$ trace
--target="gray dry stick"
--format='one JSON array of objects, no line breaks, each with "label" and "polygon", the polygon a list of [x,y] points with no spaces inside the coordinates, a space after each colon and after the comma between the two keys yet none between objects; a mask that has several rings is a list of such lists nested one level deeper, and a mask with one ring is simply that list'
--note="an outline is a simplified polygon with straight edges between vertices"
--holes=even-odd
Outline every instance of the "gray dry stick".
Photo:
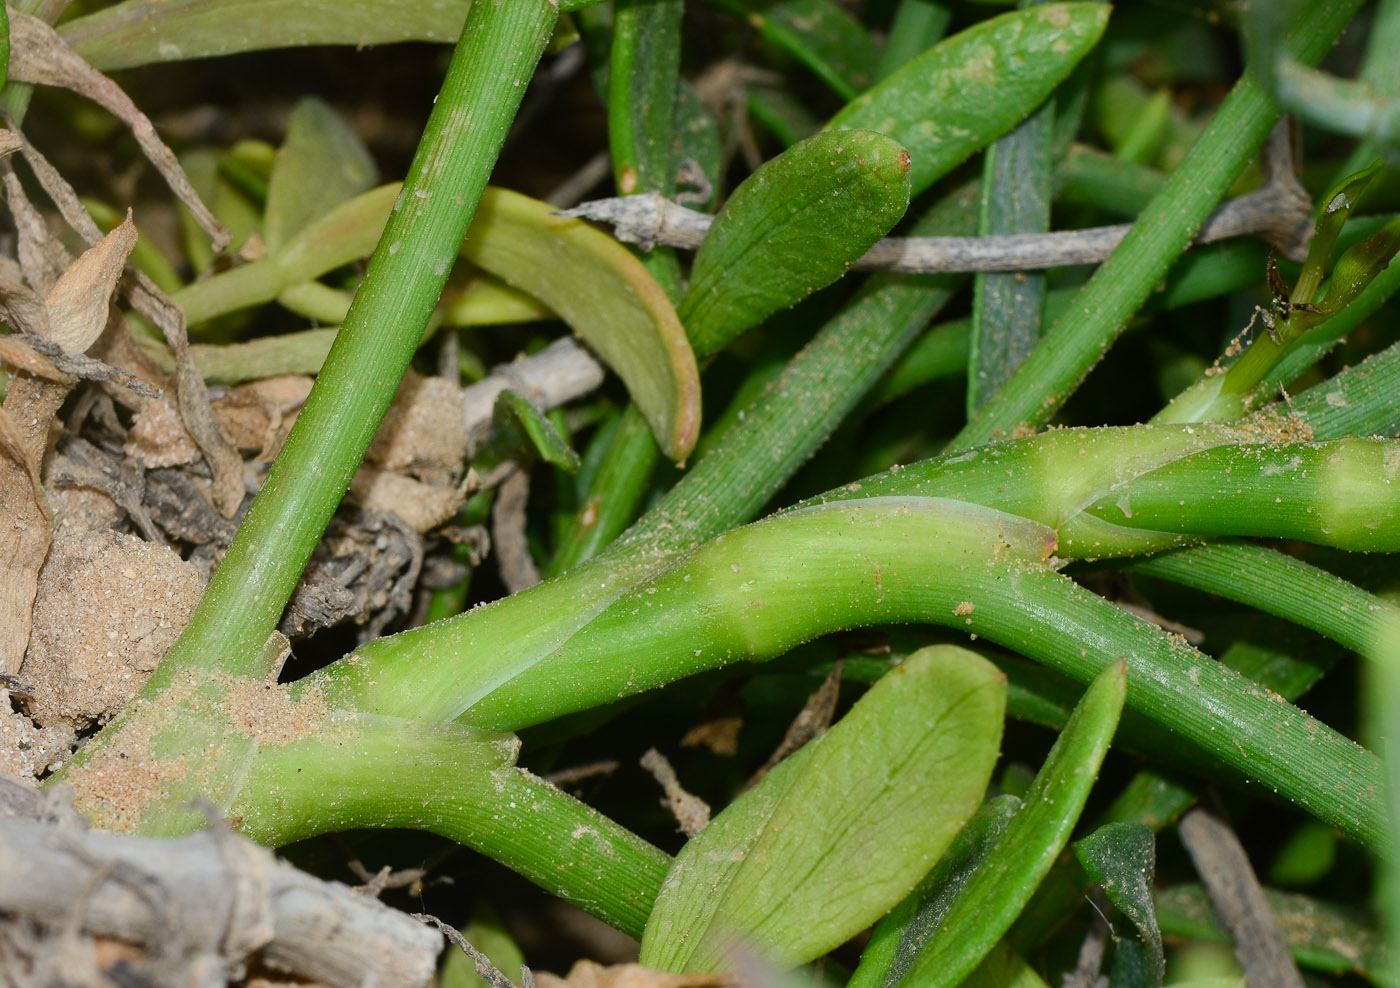
[{"label": "gray dry stick", "polygon": [[[1071,265],[1098,263],[1106,259],[1131,229],[1130,223],[1081,230],[1006,236],[968,237],[893,237],[880,240],[853,266],[860,269],[913,273],[966,273],[984,271],[1024,271]],[[1292,170],[1285,136],[1271,142],[1264,166],[1268,180],[1256,190],[1223,203],[1202,226],[1195,243],[1204,244],[1248,234],[1262,235],[1286,257],[1302,261],[1313,224],[1312,204]],[[612,224],[616,238],[648,250],[658,244],[694,249],[702,242],[714,217],[685,208],[655,193],[590,201],[558,214]]]},{"label": "gray dry stick", "polygon": [[275,859],[271,852],[229,832],[207,830],[172,840],[66,829],[27,820],[0,820],[0,913],[27,917],[60,928],[77,921],[85,933],[147,945],[152,956],[176,963],[202,963],[205,952],[218,950],[220,962],[232,971],[256,954],[276,967],[333,986],[379,985],[418,988],[429,983],[442,942],[438,934],[408,917],[338,883],[321,881]]},{"label": "gray dry stick", "polygon": [[1235,954],[1243,969],[1249,984],[1274,988],[1304,988],[1304,982],[1289,952],[1287,944],[1240,842],[1229,826],[1205,810],[1197,808],[1185,816],[1178,825],[1179,834],[1206,888],[1218,919],[1230,934]]}]

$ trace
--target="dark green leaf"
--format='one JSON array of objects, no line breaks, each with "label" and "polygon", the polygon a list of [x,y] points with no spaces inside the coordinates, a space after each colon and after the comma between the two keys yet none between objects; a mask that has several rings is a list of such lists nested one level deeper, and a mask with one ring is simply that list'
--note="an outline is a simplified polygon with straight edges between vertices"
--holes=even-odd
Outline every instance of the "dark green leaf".
[{"label": "dark green leaf", "polygon": [[1138,939],[1124,938],[1118,942],[1111,981],[1113,988],[1156,988],[1162,984],[1165,971],[1165,960],[1153,902],[1153,875],[1155,868],[1155,835],[1150,827],[1137,823],[1108,823],[1073,845],[1076,856],[1092,880],[1102,887],[1109,901],[1133,923],[1138,933]]},{"label": "dark green leaf", "polygon": [[844,99],[850,99],[871,83],[881,52],[864,27],[833,0],[710,0],[717,6],[741,17],[811,70]]},{"label": "dark green leaf", "polygon": [[716,353],[745,330],[836,280],[903,216],[909,201],[909,157],[902,147],[883,135],[862,131],[820,134],[801,142],[764,164],[739,186],[716,217],[694,260],[689,290],[677,311],[698,354]]},{"label": "dark green leaf", "polygon": [[525,396],[511,389],[505,389],[499,394],[493,410],[493,442],[507,459],[538,458],[569,473],[577,472],[580,458],[551,422]]},{"label": "dark green leaf", "polygon": [[1013,922],[1060,853],[1078,819],[1118,723],[1126,691],[1127,669],[1121,660],[1108,666],[1091,685],[1046,759],[1021,808],[975,875],[969,880],[900,983],[909,988],[940,988],[958,985],[982,960]]},{"label": "dark green leaf", "polygon": [[831,119],[827,129],[867,129],[887,134],[910,150],[912,190],[915,196],[966,158],[1012,128],[1047,97],[1097,42],[1107,23],[1110,7],[1096,3],[1056,3],[1002,15],[982,22],[938,44],[853,101]]},{"label": "dark green leaf", "polygon": [[1015,796],[1003,795],[986,802],[967,824],[933,869],[910,894],[877,925],[846,988],[891,988],[901,980],[919,953],[941,923],[962,889],[981,866],[1023,803]]}]

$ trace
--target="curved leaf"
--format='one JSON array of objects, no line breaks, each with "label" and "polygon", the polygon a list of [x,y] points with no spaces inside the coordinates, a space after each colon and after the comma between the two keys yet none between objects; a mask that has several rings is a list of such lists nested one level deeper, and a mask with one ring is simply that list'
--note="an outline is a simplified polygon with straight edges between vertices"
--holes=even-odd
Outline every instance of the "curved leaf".
[{"label": "curved leaf", "polygon": [[709,0],[713,5],[744,19],[768,39],[807,67],[843,99],[850,99],[870,84],[880,58],[880,48],[863,25],[832,0]]},{"label": "curved leaf", "polygon": [[1122,936],[1117,938],[1112,981],[1114,986],[1155,988],[1163,983],[1165,963],[1161,934],[1156,919],[1152,888],[1155,865],[1155,836],[1152,828],[1142,823],[1109,822],[1074,844],[1075,855],[1093,882],[1101,886],[1108,900],[1135,925],[1139,937]]},{"label": "curved leaf", "polygon": [[507,387],[497,398],[493,411],[493,438],[507,456],[514,459],[539,459],[569,473],[576,473],[581,463],[578,455],[550,421],[527,397]]},{"label": "curved leaf", "polygon": [[128,0],[67,22],[58,33],[97,69],[107,70],[250,51],[314,45],[367,45],[411,41],[455,42],[470,4],[462,0],[207,0]]},{"label": "curved leaf", "polygon": [[847,988],[891,988],[900,981],[927,941],[936,931],[963,888],[992,851],[1011,820],[1022,807],[1022,801],[1014,795],[1004,794],[988,801],[981,806],[937,864],[910,895],[877,924],[856,970],[847,984]]},{"label": "curved leaf", "polygon": [[681,851],[651,914],[642,942],[641,963],[671,971],[713,970],[729,965],[735,947],[757,950],[768,963],[792,967],[825,953],[856,933],[900,900],[943,852],[978,805],[998,756],[1005,699],[1004,677],[976,654],[951,646],[934,646],[917,652],[876,684],[835,727],[771,771],[758,786],[741,796]]},{"label": "curved leaf", "polygon": [[672,459],[683,460],[697,439],[700,417],[700,394],[697,366],[681,325],[661,288],[624,246],[582,221],[553,215],[550,205],[501,188],[487,188],[461,252],[469,261],[548,305],[618,373],[646,417],[664,453]]}]

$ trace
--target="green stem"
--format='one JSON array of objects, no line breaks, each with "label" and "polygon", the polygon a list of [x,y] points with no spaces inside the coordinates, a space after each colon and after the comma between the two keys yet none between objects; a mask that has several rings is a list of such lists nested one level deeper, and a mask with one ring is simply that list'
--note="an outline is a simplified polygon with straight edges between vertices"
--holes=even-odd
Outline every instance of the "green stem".
[{"label": "green stem", "polygon": [[1379,654],[1392,623],[1400,618],[1400,607],[1319,568],[1272,549],[1244,543],[1226,542],[1166,552],[1131,564],[1130,571],[1161,578],[1241,603],[1311,629],[1362,655],[1372,657]]},{"label": "green stem", "polygon": [[[1043,565],[1054,533],[1027,520],[962,503],[932,498],[875,498],[786,513],[718,538],[656,579],[627,593],[567,640],[544,661],[532,665],[466,710],[466,722],[499,729],[540,721],[629,695],[734,661],[770,658],[811,637],[842,628],[906,621],[933,622],[987,638],[1086,683],[1120,655],[1129,658],[1129,707],[1375,848],[1387,844],[1378,763],[1373,755],[1176,638],[1108,603]],[[458,658],[462,676],[488,657],[478,653]]]},{"label": "green stem", "polygon": [[[1049,421],[1125,328],[1130,317],[1139,308],[1264,141],[1280,113],[1269,96],[1250,74],[1239,80],[1206,129],[1125,238],[1013,376],[954,439],[950,448],[962,449],[1012,434],[1018,428],[1035,428]],[[1301,60],[1316,64],[1357,11],[1361,0],[1327,0],[1309,5],[1293,37],[1293,50]]]},{"label": "green stem", "polygon": [[328,521],[340,501],[393,396],[439,296],[521,96],[558,15],[550,0],[524,0],[509,4],[479,3],[472,7],[403,190],[346,320],[293,430],[185,632],[148,683],[146,693],[156,693],[185,668],[219,669],[237,675],[262,676],[267,670],[262,650]]},{"label": "green stem", "polygon": [[319,834],[361,827],[401,827],[435,832],[500,861],[554,894],[634,936],[640,935],[671,861],[669,856],[589,807],[513,765],[518,742],[508,736],[486,734],[458,725],[358,718],[352,723],[336,723],[312,736],[261,747],[229,812],[244,836],[274,847]]}]

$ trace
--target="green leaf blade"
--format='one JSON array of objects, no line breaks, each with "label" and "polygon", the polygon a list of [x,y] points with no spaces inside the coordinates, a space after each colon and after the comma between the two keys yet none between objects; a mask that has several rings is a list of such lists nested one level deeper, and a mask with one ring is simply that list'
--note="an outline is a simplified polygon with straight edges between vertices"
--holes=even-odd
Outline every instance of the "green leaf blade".
[{"label": "green leaf blade", "polygon": [[832,0],[710,0],[718,7],[744,18],[767,38],[807,67],[843,99],[850,99],[871,83],[879,62],[880,49],[864,26]]},{"label": "green leaf blade", "polygon": [[987,801],[966,825],[935,867],[905,900],[878,923],[847,988],[891,988],[901,980],[928,940],[936,931],[961,890],[981,866],[1023,804],[1017,796],[1003,795]]},{"label": "green leaf blade", "polygon": [[337,206],[369,190],[377,180],[377,168],[366,146],[327,103],[315,98],[305,98],[295,106],[289,119],[285,140],[277,152],[268,185],[268,197],[264,220],[264,242],[269,253],[276,253],[287,240],[312,222],[324,216]]},{"label": "green leaf blade", "polygon": [[864,927],[902,898],[946,848],[980,801],[998,754],[1005,697],[1003,677],[993,666],[974,654],[949,645],[923,649],[882,679],[834,728],[774,770],[682,849],[643,936],[642,963],[672,971],[719,969],[729,965],[734,947],[757,950],[768,962],[788,968],[822,955]]},{"label": "green leaf blade", "polygon": [[935,934],[899,984],[908,988],[958,985],[990,951],[1023,908],[1063,848],[1079,816],[1117,726],[1127,690],[1127,665],[1120,660],[1108,666],[1090,686],[1050,753],[1027,794],[1024,808],[1016,815],[978,873],[966,885]]},{"label": "green leaf blade", "polygon": [[507,456],[517,459],[539,459],[568,473],[576,473],[580,465],[580,458],[550,420],[523,395],[507,387],[497,398],[493,411],[493,440]]},{"label": "green leaf blade", "polygon": [[716,217],[694,260],[690,287],[678,311],[697,353],[716,353],[744,331],[837,279],[903,216],[909,201],[909,156],[901,146],[883,135],[859,131],[821,134],[798,143],[759,168],[736,190]]},{"label": "green leaf blade", "polygon": [[882,132],[901,142],[910,152],[912,189],[915,196],[973,153],[1012,128],[1036,107],[1096,44],[1107,23],[1109,6],[1097,3],[1055,3],[1006,14],[982,22],[938,44],[847,105],[830,120],[827,130],[866,129]]},{"label": "green leaf blade", "polygon": [[1110,822],[1074,844],[1075,855],[1093,881],[1102,887],[1109,901],[1133,923],[1138,932],[1137,941],[1124,937],[1118,943],[1114,966],[1113,985],[1157,987],[1161,985],[1165,974],[1165,960],[1161,935],[1156,919],[1152,885],[1155,866],[1155,837],[1151,828],[1141,823]]}]

